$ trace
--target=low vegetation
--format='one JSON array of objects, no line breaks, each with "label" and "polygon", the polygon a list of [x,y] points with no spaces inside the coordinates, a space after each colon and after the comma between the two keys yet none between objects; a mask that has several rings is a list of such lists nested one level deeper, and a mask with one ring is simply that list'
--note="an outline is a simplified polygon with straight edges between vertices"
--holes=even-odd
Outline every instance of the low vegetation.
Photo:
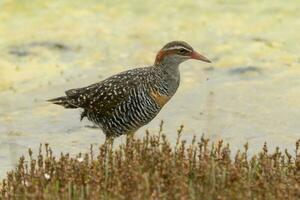
[{"label": "low vegetation", "polygon": [[2,181],[1,192],[2,199],[131,199],[220,199],[226,199],[230,200],[239,199],[265,199],[269,200],[276,199],[300,199],[300,140],[296,142],[295,152],[291,153],[287,151],[282,152],[277,148],[272,154],[268,150],[266,143],[259,154],[248,157],[248,144],[244,144],[244,149],[232,155],[228,144],[224,144],[222,140],[214,144],[203,137],[197,142],[196,138],[189,144],[180,139],[182,132],[182,126],[178,132],[178,137],[176,145],[171,145],[161,130],[157,135],[151,135],[147,133],[143,139],[137,139],[132,136],[128,136],[125,142],[119,146],[113,146],[113,141],[109,140],[99,147],[99,154],[92,145],[88,154],[80,154],[75,157],[62,153],[58,159],[53,154],[48,144],[41,145],[38,155],[34,156],[29,148],[29,158],[27,162],[24,157],[20,158],[17,168],[7,174],[7,178]]}]

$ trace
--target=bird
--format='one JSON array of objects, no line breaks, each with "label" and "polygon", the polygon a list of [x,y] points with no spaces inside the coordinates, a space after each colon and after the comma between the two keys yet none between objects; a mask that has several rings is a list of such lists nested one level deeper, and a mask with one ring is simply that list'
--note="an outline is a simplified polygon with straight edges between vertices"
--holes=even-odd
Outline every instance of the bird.
[{"label": "bird", "polygon": [[181,63],[190,59],[194,59],[210,63],[210,60],[193,49],[187,42],[181,41],[172,41],[163,46],[157,53],[154,64],[150,66],[131,69],[114,75],[94,84],[84,87],[67,90],[64,96],[47,100],[54,104],[60,105],[68,109],[75,109],[79,108],[83,109],[80,117],[80,121],[86,117],[89,121],[93,122],[95,126],[100,128],[107,137],[116,137],[136,132],[141,127],[147,124],[156,117],[160,111],[173,96],[179,87],[180,81],[180,75],[179,66]]}]

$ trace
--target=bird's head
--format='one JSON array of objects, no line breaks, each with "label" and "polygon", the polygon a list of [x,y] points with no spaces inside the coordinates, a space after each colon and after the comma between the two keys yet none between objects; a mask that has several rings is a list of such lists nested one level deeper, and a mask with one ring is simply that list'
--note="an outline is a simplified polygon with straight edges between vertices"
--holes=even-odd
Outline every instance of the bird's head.
[{"label": "bird's head", "polygon": [[183,41],[173,41],[168,43],[158,52],[158,53],[156,57],[155,64],[178,65],[183,62],[189,59],[194,59],[199,60],[210,63],[212,62],[210,60],[194,50],[190,45]]}]

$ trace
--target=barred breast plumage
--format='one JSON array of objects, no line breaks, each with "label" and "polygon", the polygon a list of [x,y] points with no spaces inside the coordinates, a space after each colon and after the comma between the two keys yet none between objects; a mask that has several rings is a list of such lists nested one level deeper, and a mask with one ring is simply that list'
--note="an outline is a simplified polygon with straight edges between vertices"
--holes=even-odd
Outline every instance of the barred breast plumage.
[{"label": "barred breast plumage", "polygon": [[180,76],[178,67],[180,63],[190,58],[199,59],[210,63],[208,59],[194,51],[191,46],[184,42],[174,41],[164,46],[159,52],[153,66],[138,68],[120,73],[106,79],[100,82],[86,87],[68,90],[65,96],[49,100],[53,103],[64,106],[66,108],[83,108],[81,119],[86,117],[101,128],[107,136],[117,136],[134,132],[142,126],[150,122],[159,112],[175,93],[179,85],[180,80]]}]

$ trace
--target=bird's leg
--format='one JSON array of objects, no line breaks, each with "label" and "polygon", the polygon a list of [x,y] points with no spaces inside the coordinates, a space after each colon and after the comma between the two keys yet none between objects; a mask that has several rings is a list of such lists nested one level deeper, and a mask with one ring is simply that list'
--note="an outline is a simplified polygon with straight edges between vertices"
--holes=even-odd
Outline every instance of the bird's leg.
[{"label": "bird's leg", "polygon": [[132,144],[133,140],[134,142],[134,137],[135,131],[130,131],[132,132],[128,132],[126,136],[126,143],[128,144]]},{"label": "bird's leg", "polygon": [[135,131],[132,131],[127,133],[127,138],[130,139],[134,139]]},{"label": "bird's leg", "polygon": [[109,167],[109,163],[110,163],[109,161],[111,158],[112,153],[113,149],[114,136],[110,134],[106,134],[105,144],[104,142],[106,152],[105,153],[105,186],[106,188],[108,183]]},{"label": "bird's leg", "polygon": [[109,146],[113,147],[114,138],[116,138],[112,135],[108,134],[106,135],[105,144],[107,145],[111,145]]}]

